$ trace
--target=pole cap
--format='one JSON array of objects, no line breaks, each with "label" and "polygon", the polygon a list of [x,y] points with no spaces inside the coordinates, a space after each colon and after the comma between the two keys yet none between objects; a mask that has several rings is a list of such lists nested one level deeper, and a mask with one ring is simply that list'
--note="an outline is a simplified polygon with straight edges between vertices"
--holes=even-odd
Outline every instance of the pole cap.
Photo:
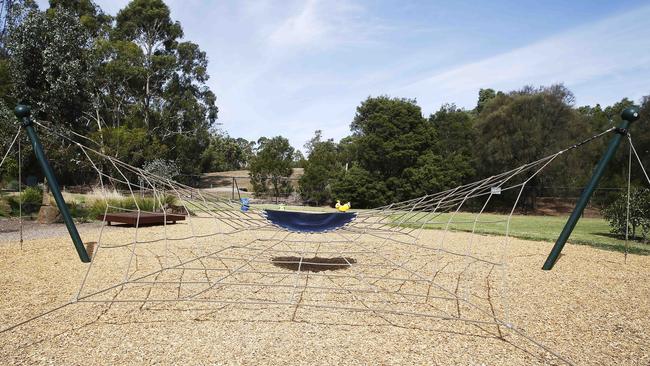
[{"label": "pole cap", "polygon": [[633,107],[629,107],[622,111],[621,115],[622,119],[627,121],[629,122],[633,122],[639,119],[640,115],[639,111],[639,107],[635,106],[631,106]]},{"label": "pole cap", "polygon": [[17,117],[22,120],[23,118],[28,117],[30,116],[31,112],[31,108],[29,105],[19,104],[18,104],[15,108],[14,112]]}]

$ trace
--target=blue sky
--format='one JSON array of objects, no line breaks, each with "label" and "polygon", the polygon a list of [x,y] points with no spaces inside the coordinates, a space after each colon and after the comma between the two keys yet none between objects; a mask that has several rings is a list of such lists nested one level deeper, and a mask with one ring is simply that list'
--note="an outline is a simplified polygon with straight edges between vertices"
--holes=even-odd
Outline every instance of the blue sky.
[{"label": "blue sky", "polygon": [[[576,94],[576,104],[610,104],[626,96],[635,100],[650,93],[650,2],[628,0],[542,1],[344,1],[319,0],[249,1],[167,0],[174,19],[181,22],[187,39],[199,44],[209,57],[210,86],[217,95],[221,127],[232,136],[256,140],[260,136],[284,135],[299,149],[319,128],[325,137],[338,139],[349,134],[349,124],[359,103],[369,96],[385,95],[416,98],[426,116],[445,103],[454,103],[461,107],[474,108],[479,87],[508,91],[527,85],[545,85],[562,82]],[[98,4],[109,14],[114,14],[128,2],[124,0],[98,0]]]}]

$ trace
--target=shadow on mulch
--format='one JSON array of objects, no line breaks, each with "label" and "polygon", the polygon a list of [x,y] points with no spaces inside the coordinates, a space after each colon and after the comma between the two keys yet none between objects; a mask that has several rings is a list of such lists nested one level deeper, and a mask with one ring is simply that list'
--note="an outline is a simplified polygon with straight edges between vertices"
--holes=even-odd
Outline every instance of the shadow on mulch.
[{"label": "shadow on mulch", "polygon": [[[126,223],[113,223],[110,225],[106,225],[108,226],[120,228],[143,228],[148,227],[163,226],[166,224],[161,223],[146,223],[148,224],[142,223],[137,225]],[[166,225],[170,226],[176,225],[180,224],[180,222],[174,223],[168,222]]]},{"label": "shadow on mulch", "polygon": [[321,257],[302,258],[294,256],[283,256],[281,257],[274,257],[271,261],[274,266],[294,271],[309,272],[315,272],[343,270],[350,267],[350,265],[357,263],[354,258],[342,257],[325,258]]},{"label": "shadow on mulch", "polygon": [[[609,238],[621,240],[625,240],[625,237],[619,234],[611,233],[600,232],[598,233],[592,233],[595,235]],[[629,240],[635,242],[644,244],[648,244],[648,239],[645,239],[641,237],[638,237],[632,238],[630,233],[630,235]]]}]

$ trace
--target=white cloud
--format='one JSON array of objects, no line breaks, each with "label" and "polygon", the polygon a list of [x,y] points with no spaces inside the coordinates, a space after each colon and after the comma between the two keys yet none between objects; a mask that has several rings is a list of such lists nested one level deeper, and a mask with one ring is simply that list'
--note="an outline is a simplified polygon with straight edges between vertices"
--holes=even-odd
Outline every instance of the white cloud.
[{"label": "white cloud", "polygon": [[[515,50],[424,76],[422,80],[393,89],[395,93],[415,96],[428,108],[434,108],[443,102],[451,102],[470,107],[475,103],[477,93],[480,88],[494,88],[504,90],[516,89],[528,84],[537,85],[545,85],[562,82],[575,91],[579,102],[585,99],[578,92],[582,87],[612,75],[624,74],[632,78],[647,78],[650,68],[650,30],[647,26],[647,21],[650,17],[650,7],[644,7],[563,33]],[[618,98],[639,93],[635,90],[624,90],[630,84],[626,82],[610,87],[618,90]],[[600,103],[608,103],[612,100],[604,100]],[[635,76],[635,71],[640,73]]]},{"label": "white cloud", "polygon": [[300,48],[321,49],[346,44],[354,44],[370,42],[387,29],[379,23],[369,17],[365,9],[352,1],[308,0],[297,3],[302,5],[295,13],[283,19],[273,31],[268,36],[269,45],[271,49],[278,47],[282,48],[283,53],[287,48],[302,49]]},{"label": "white cloud", "polygon": [[319,40],[331,30],[321,17],[318,16],[317,10],[318,0],[308,0],[298,14],[287,19],[270,35],[269,39],[273,46],[282,46],[305,45]]}]

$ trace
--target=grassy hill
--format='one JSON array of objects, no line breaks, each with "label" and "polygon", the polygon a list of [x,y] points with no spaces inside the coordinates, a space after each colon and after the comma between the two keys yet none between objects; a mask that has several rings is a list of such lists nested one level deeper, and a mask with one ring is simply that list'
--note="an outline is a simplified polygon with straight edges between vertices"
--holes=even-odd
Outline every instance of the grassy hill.
[{"label": "grassy hill", "polygon": [[[234,178],[240,190],[245,190],[249,192],[253,191],[249,176],[249,170],[235,170],[231,171],[226,171],[206,173],[202,175],[200,182],[200,188],[224,188],[232,189],[233,180]],[[297,188],[299,179],[304,173],[303,168],[294,168],[290,178],[295,188]]]}]

